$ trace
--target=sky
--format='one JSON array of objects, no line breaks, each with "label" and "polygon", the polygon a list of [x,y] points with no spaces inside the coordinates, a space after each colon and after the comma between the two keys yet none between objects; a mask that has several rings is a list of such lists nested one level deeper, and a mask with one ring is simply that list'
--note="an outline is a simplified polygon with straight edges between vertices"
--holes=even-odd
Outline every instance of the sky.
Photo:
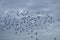
[{"label": "sky", "polygon": [[[33,14],[35,16],[37,15],[35,14],[37,11],[41,11],[41,14],[40,15],[46,16],[44,15],[47,14],[48,14],[54,17],[54,20],[57,21],[55,19],[60,19],[60,0],[0,0],[0,15],[1,17],[5,17],[7,15],[3,13],[6,12],[7,12],[12,16],[16,18],[17,18],[16,13],[15,15],[16,11],[17,9],[17,11],[21,9],[22,10],[29,10],[31,12],[27,15],[29,15]],[[25,34],[27,33],[17,34],[17,35],[13,33],[15,32],[12,28],[11,30],[1,31],[0,29],[0,40],[36,40],[35,39],[37,36],[39,39],[40,40],[54,40],[55,36],[57,39],[58,40],[60,40],[60,22],[56,22],[52,24],[49,25],[51,26],[47,26],[49,27],[45,30],[41,30],[43,31],[39,30],[37,31],[36,29],[34,32],[38,31],[36,32],[38,32],[38,36],[33,35],[35,34],[34,33],[30,34],[30,35]],[[33,39],[30,38],[31,35],[35,36],[34,37]],[[1,10],[3,14],[2,15],[4,16],[1,16]],[[2,18],[2,20],[3,20],[3,19]],[[38,15],[39,15],[39,14],[38,14]]]},{"label": "sky", "polygon": [[60,5],[60,0],[0,0],[0,9],[15,9],[24,8],[33,9],[46,8],[56,8],[60,6],[59,3]]}]

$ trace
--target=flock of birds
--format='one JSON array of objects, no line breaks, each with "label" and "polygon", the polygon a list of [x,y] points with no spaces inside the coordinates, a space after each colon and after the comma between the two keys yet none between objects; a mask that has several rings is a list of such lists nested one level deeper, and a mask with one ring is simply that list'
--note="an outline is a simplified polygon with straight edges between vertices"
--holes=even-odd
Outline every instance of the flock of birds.
[{"label": "flock of birds", "polygon": [[[43,29],[47,29],[49,24],[51,24],[55,22],[55,20],[53,20],[53,17],[47,14],[46,14],[46,16],[41,16],[39,15],[40,12],[37,12],[38,15],[37,16],[34,16],[34,15],[27,15],[29,13],[29,11],[18,12],[16,13],[16,16],[18,16],[19,17],[19,19],[18,18],[14,18],[14,16],[12,18],[11,15],[9,15],[9,13],[5,13],[6,15],[5,17],[4,16],[3,17],[0,15],[0,30],[5,31],[5,30],[8,30],[13,28],[16,31],[15,34],[18,34],[18,33],[23,33],[23,32],[26,32],[29,35],[35,31],[35,29],[40,30],[40,29],[43,30]],[[34,33],[37,36],[38,35],[38,32],[36,32]],[[33,38],[33,36],[30,37]],[[38,38],[35,39],[38,40]],[[2,13],[0,12],[1,15]],[[58,20],[59,22],[60,20]],[[23,16],[21,17],[21,16]],[[20,31],[18,32],[18,31]],[[29,32],[29,31],[31,31]],[[3,14],[4,15],[4,14]]]}]

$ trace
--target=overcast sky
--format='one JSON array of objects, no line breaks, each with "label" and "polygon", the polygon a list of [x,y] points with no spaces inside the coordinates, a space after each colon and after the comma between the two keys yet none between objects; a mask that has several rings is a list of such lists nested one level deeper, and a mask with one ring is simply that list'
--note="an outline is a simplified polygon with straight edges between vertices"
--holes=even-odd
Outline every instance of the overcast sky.
[{"label": "overcast sky", "polygon": [[59,3],[60,5],[60,0],[0,0],[0,9],[15,9],[19,8],[17,9],[21,8],[25,8],[32,9],[45,8],[53,8],[60,7]]},{"label": "overcast sky", "polygon": [[[0,10],[5,10],[3,11],[10,10],[14,10],[23,9],[34,10],[34,12],[40,9],[41,9],[42,13],[44,14],[45,13],[49,13],[56,18],[59,18],[60,20],[60,0],[0,0]],[[39,40],[54,40],[52,39],[56,37],[58,39],[56,40],[60,40],[60,22],[56,22],[56,23],[50,25],[50,27],[46,30],[48,31],[43,30],[45,31],[39,31],[38,30],[39,34],[38,36]],[[9,30],[4,32],[0,31],[0,40],[27,40],[25,39],[30,40],[35,40],[35,38],[31,39],[30,39],[28,35],[23,33],[24,34],[19,34],[15,35],[14,32],[13,28],[12,30]],[[35,35],[31,34],[32,35],[36,37]],[[0,14],[0,16],[1,16],[1,15]]]}]

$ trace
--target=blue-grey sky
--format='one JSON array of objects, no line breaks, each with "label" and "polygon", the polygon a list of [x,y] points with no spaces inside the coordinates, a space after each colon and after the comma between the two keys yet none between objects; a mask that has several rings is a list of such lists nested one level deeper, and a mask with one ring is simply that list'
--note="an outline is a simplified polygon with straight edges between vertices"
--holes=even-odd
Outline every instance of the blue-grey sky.
[{"label": "blue-grey sky", "polygon": [[[59,18],[60,20],[60,0],[0,0],[0,11],[4,11],[3,13],[2,15],[0,12],[0,16],[5,17],[7,15],[5,14],[4,13],[4,12],[8,11],[7,12],[13,17],[17,18],[16,14],[16,10],[21,10],[19,9],[26,10],[24,9],[31,11],[28,15],[32,14],[35,15],[36,11],[41,11],[41,14],[39,14],[45,16],[45,14],[49,14],[55,18],[53,19],[58,19]],[[56,37],[58,39],[56,40],[60,40],[60,22],[56,22],[54,23],[49,26],[48,27],[46,30],[37,30],[39,31],[35,30],[34,32],[38,31],[37,32],[39,33],[38,36],[36,36],[32,33],[33,34],[27,35],[26,33],[18,34],[17,35],[13,33],[15,32],[13,29],[4,31],[0,31],[0,40],[35,40],[36,37],[40,38],[38,39],[41,40],[54,40],[52,39]],[[30,39],[30,36],[33,35],[35,37],[32,39]]]},{"label": "blue-grey sky", "polygon": [[22,8],[26,8],[30,9],[43,8],[55,8],[60,6],[59,3],[60,5],[60,0],[0,0],[0,9],[15,9],[19,8],[17,9]]}]

